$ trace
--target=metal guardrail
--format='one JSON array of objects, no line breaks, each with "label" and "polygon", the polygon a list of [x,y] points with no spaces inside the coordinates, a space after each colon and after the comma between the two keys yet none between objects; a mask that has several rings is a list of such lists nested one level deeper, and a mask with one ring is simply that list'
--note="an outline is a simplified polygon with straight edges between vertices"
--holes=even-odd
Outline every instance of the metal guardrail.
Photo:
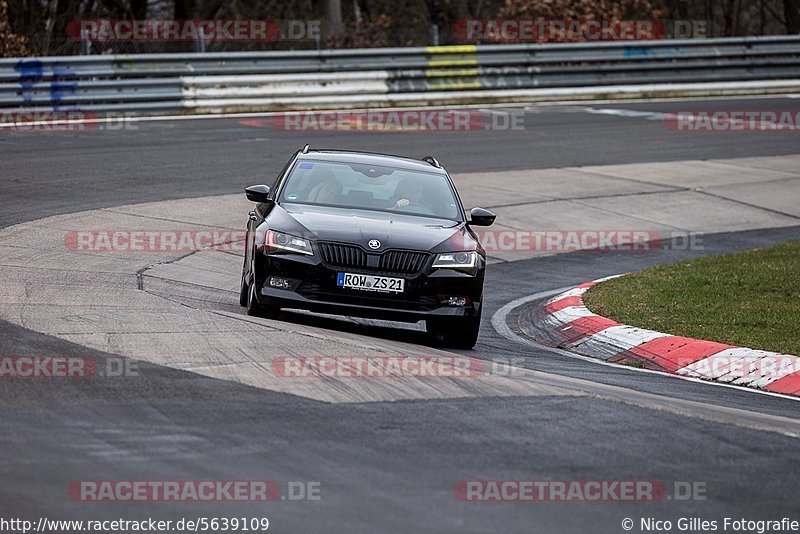
[{"label": "metal guardrail", "polygon": [[650,84],[698,84],[782,80],[800,80],[800,36],[713,39],[585,43],[328,50],[319,51],[133,55],[129,56],[89,56],[0,59],[0,109],[48,110],[125,111],[147,113],[213,111],[244,111],[299,108],[378,106],[414,102],[459,102],[522,99],[533,90],[595,87],[605,95],[613,93],[608,86],[644,86]]}]

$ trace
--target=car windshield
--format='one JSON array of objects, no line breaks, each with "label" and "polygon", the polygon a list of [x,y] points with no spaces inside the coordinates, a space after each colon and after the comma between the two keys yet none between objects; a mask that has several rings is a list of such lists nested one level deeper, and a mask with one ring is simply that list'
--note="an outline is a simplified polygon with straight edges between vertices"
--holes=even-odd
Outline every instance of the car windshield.
[{"label": "car windshield", "polygon": [[387,166],[319,161],[300,161],[295,165],[283,188],[280,200],[285,202],[393,212],[461,221],[461,213],[453,190],[446,176],[436,173],[430,173]]}]

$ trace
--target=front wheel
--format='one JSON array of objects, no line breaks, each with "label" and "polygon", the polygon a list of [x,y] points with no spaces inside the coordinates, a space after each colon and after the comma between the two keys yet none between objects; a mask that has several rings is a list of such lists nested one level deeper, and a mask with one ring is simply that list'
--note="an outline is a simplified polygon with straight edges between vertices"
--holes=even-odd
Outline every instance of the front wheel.
[{"label": "front wheel", "polygon": [[257,300],[256,295],[255,283],[249,286],[249,290],[247,294],[247,315],[252,316],[266,318],[277,318],[280,313],[280,308],[275,306],[263,305]]},{"label": "front wheel", "polygon": [[480,327],[480,314],[476,317],[437,319],[430,319],[426,320],[426,329],[429,334],[441,340],[444,346],[461,349],[469,349],[473,348],[477,341]]},{"label": "front wheel", "polygon": [[246,282],[245,276],[243,272],[242,276],[240,288],[239,302],[240,306],[244,307],[248,307],[249,292],[249,288]]}]

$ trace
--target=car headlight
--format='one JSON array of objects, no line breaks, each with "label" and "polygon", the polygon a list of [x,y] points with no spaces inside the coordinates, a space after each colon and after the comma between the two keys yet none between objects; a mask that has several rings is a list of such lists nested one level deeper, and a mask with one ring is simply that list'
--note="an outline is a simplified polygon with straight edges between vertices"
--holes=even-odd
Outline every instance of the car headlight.
[{"label": "car headlight", "polygon": [[473,252],[451,252],[438,254],[433,264],[433,268],[449,268],[469,271],[473,271],[477,265],[477,252],[471,251]]},{"label": "car headlight", "polygon": [[302,254],[309,255],[313,255],[310,241],[302,238],[279,232],[269,230],[266,232],[265,247],[267,252],[277,250]]}]

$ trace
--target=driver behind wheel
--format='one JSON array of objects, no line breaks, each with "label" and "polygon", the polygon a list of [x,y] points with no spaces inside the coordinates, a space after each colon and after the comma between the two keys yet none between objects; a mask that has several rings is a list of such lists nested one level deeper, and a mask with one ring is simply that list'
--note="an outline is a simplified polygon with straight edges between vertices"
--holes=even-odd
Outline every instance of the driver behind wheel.
[{"label": "driver behind wheel", "polygon": [[419,182],[412,180],[406,178],[399,183],[395,191],[394,198],[398,199],[392,209],[401,209],[409,207],[425,207],[420,203],[424,195],[424,187]]},{"label": "driver behind wheel", "polygon": [[308,195],[308,201],[320,204],[337,204],[341,202],[343,189],[341,184],[332,172],[327,170],[319,173],[314,177],[321,181],[311,189]]}]

